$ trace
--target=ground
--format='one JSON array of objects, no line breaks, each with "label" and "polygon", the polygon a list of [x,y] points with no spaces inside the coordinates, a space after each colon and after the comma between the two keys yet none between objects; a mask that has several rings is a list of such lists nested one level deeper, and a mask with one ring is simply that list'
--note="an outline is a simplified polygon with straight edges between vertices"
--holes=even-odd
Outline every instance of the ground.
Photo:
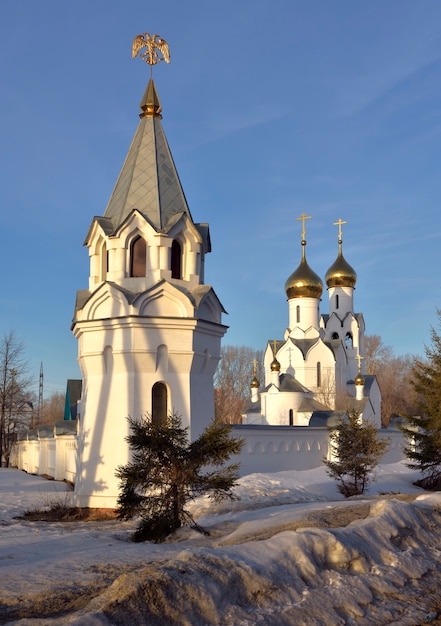
[{"label": "ground", "polygon": [[206,497],[192,504],[192,510],[200,523],[211,531],[208,538],[186,528],[165,544],[133,544],[127,540],[136,522],[102,521],[46,522],[17,519],[25,509],[47,507],[55,500],[64,505],[70,496],[66,485],[13,470],[0,470],[0,563],[2,578],[0,624],[69,624],[88,625],[131,624],[200,626],[271,625],[313,626],[335,624],[418,626],[441,610],[441,553],[437,554],[441,536],[441,495],[426,494],[411,483],[416,477],[401,464],[380,467],[379,478],[366,497],[343,500],[323,469],[244,477],[236,489],[242,500],[215,506]]}]

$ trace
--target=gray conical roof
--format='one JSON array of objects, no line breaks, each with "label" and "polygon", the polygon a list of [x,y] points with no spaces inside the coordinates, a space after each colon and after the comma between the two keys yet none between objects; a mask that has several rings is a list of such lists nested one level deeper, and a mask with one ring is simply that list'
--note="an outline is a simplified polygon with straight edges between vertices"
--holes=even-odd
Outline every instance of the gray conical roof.
[{"label": "gray conical roof", "polygon": [[186,200],[161,123],[161,107],[153,80],[151,78],[140,105],[143,112],[139,124],[107,206],[104,216],[111,219],[114,230],[118,227],[135,208],[146,216],[157,229],[162,229],[173,216],[184,212],[191,216]]}]

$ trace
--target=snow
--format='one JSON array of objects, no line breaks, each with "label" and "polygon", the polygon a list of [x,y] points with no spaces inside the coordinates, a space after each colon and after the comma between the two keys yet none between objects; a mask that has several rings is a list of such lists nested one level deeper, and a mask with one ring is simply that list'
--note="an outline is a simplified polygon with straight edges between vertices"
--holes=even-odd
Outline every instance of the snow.
[{"label": "snow", "polygon": [[[26,510],[41,508],[53,501],[69,503],[69,486],[11,469],[0,469],[0,624],[39,624],[99,626],[130,624],[205,626],[298,625],[416,626],[441,610],[441,493],[429,494],[411,484],[418,476],[402,463],[379,466],[377,480],[364,497],[345,499],[338,493],[335,482],[327,476],[324,467],[308,471],[250,475],[241,478],[236,490],[240,500],[216,504],[203,497],[190,505],[198,523],[211,532],[208,537],[184,528],[165,544],[135,544],[127,541],[137,522],[106,521],[62,523],[30,522],[16,518]],[[403,500],[397,494],[415,494]]]}]

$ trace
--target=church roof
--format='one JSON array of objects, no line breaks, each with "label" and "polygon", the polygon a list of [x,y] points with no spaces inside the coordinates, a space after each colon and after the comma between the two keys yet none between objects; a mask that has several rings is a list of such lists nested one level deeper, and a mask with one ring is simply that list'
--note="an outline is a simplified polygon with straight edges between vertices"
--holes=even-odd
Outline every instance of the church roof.
[{"label": "church roof", "polygon": [[309,422],[309,427],[326,427],[330,428],[338,425],[339,422],[347,415],[347,411],[322,410],[318,410],[313,412]]},{"label": "church roof", "polygon": [[154,83],[151,78],[141,103],[141,118],[137,129],[104,214],[104,218],[110,219],[115,230],[135,208],[146,216],[158,230],[162,229],[174,215],[184,212],[191,216],[172,156],[161,122],[161,107]]},{"label": "church roof", "polygon": [[279,390],[282,392],[300,392],[304,393],[310,391],[300,383],[295,377],[290,374],[281,374],[279,378],[280,383]]},{"label": "church roof", "polygon": [[336,316],[339,321],[342,322],[345,318],[349,316],[353,316],[356,320],[359,326],[363,321],[364,320],[363,315],[361,312],[357,313],[349,311],[345,314],[343,318],[337,315],[338,314],[334,311],[331,315],[327,313],[323,313],[322,312],[321,317],[325,326],[327,326],[329,320],[332,316]]},{"label": "church roof", "polygon": [[320,337],[315,337],[317,338],[307,339],[296,339],[290,338],[290,341],[298,347],[302,353],[305,359],[308,352],[314,345],[320,341]]},{"label": "church roof", "polygon": [[326,406],[314,398],[308,397],[302,398],[302,400],[298,409],[299,412],[320,411],[326,410]]}]

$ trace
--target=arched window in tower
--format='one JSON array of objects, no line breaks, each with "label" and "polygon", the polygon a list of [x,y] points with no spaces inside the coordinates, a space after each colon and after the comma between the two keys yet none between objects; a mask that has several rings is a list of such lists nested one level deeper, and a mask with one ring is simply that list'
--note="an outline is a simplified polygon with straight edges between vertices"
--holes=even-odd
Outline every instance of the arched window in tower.
[{"label": "arched window in tower", "polygon": [[334,339],[339,339],[339,336],[337,332],[333,332],[331,338],[331,339],[336,340]]},{"label": "arched window in tower", "polygon": [[182,250],[181,245],[178,240],[173,240],[171,248],[171,277],[177,279],[182,279]]},{"label": "arched window in tower", "polygon": [[130,277],[146,277],[146,242],[141,236],[137,236],[132,242],[130,248]]},{"label": "arched window in tower", "polygon": [[107,280],[107,273],[109,268],[108,265],[109,254],[105,242],[103,242],[100,252],[100,280],[103,281]]},{"label": "arched window in tower", "polygon": [[339,309],[339,296],[340,295],[336,294],[335,299],[335,308],[338,309]]},{"label": "arched window in tower", "polygon": [[353,348],[353,340],[352,333],[348,332],[347,331],[345,338],[345,342],[346,348],[351,349]]},{"label": "arched window in tower", "polygon": [[298,304],[296,307],[296,323],[300,323],[300,307]]},{"label": "arched window in tower", "polygon": [[152,422],[157,424],[165,422],[167,415],[167,388],[165,384],[161,382],[158,382],[153,385],[152,392]]},{"label": "arched window in tower", "polygon": [[321,363],[319,362],[317,362],[317,387],[321,387],[322,382],[321,367]]}]

